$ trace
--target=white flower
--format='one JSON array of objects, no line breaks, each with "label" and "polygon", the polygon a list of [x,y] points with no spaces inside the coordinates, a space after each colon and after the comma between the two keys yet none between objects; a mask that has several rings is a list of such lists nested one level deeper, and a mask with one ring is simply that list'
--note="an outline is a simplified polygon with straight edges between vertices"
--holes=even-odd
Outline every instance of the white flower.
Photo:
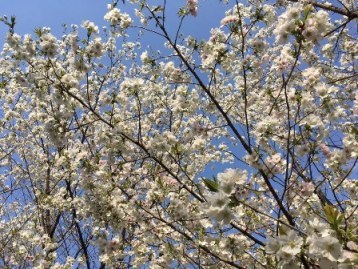
[{"label": "white flower", "polygon": [[201,137],[197,137],[193,140],[192,147],[194,149],[199,149],[197,150],[204,149],[205,147],[205,143],[206,143],[205,139],[204,139]]},{"label": "white flower", "polygon": [[308,238],[309,246],[309,253],[312,255],[318,255],[328,259],[328,260],[332,261],[336,261],[340,258],[342,251],[342,247],[338,239],[330,235],[326,235],[322,237],[317,237],[315,236]]},{"label": "white flower", "polygon": [[312,86],[318,82],[320,78],[321,71],[320,68],[312,67],[305,69],[302,73],[302,74],[305,79],[304,84],[308,86]]},{"label": "white flower", "polygon": [[279,260],[285,264],[288,263],[293,260],[295,256],[301,252],[301,248],[303,244],[303,240],[302,237],[298,236],[296,232],[292,230],[289,230],[286,235],[278,236],[280,237],[276,238],[269,237],[266,246],[266,252],[270,254],[275,254],[278,258]]},{"label": "white flower", "polygon": [[87,20],[83,22],[82,25],[83,28],[87,29],[87,30],[97,34],[99,33],[99,29],[97,25],[96,25],[92,22],[88,20]]},{"label": "white flower", "polygon": [[217,192],[215,194],[208,198],[208,201],[212,206],[217,207],[223,207],[229,202],[229,198],[227,194],[221,191]]},{"label": "white flower", "polygon": [[286,42],[290,34],[295,28],[296,27],[295,22],[300,13],[300,7],[297,5],[293,5],[287,9],[285,13],[284,13],[280,16],[278,21],[277,26],[274,30],[274,33],[276,37],[276,41],[282,43]]},{"label": "white flower", "polygon": [[90,56],[94,57],[98,57],[102,56],[103,52],[103,45],[101,41],[101,38],[96,38],[91,42],[87,48],[87,51]]},{"label": "white flower", "polygon": [[265,249],[268,254],[275,254],[280,250],[281,246],[281,242],[277,238],[269,237],[267,238],[267,242],[265,248]]},{"label": "white flower", "polygon": [[[345,250],[343,251],[340,259],[339,260],[340,263],[338,268],[341,269],[351,269],[355,268],[353,266],[354,261],[358,256],[356,252],[357,250],[357,248],[354,248],[355,252],[351,251],[347,251]],[[347,245],[351,242],[351,243],[355,244],[351,241],[349,242],[348,241]]]},{"label": "white flower", "polygon": [[232,219],[233,221],[234,217],[232,211],[229,207],[216,207],[210,206],[208,210],[206,212],[208,215],[210,217],[218,221],[218,222],[222,222],[224,224],[229,224]]},{"label": "white flower", "polygon": [[226,169],[223,173],[219,173],[217,177],[220,185],[220,189],[225,193],[228,194],[232,194],[235,190],[235,186],[239,184],[240,185],[245,183],[246,181],[247,176],[247,172],[242,170],[228,168],[230,169]]},{"label": "white flower", "polygon": [[62,83],[66,86],[64,87],[71,88],[76,88],[78,85],[78,80],[75,78],[70,74],[65,74],[61,79],[61,83]]},{"label": "white flower", "polygon": [[280,236],[280,238],[282,245],[281,251],[282,251],[289,254],[293,256],[298,254],[300,251],[303,244],[303,238],[298,235],[295,231],[291,230],[289,230],[286,235],[282,236]]},{"label": "white flower", "polygon": [[316,92],[318,95],[318,96],[322,97],[326,96],[326,95],[328,91],[328,89],[326,85],[324,84],[318,84],[315,88]]},{"label": "white flower", "polygon": [[275,17],[275,8],[271,5],[265,4],[263,7],[263,12],[264,10],[265,14],[264,20],[269,24],[270,24],[274,21]]},{"label": "white flower", "polygon": [[113,25],[117,24],[119,22],[121,14],[119,9],[115,8],[111,9],[104,17],[104,19],[108,21]]},{"label": "white flower", "polygon": [[322,10],[320,10],[310,18],[305,21],[304,29],[302,33],[306,40],[311,41],[317,41],[321,39],[329,28],[330,26],[328,19],[328,13]]},{"label": "white flower", "polygon": [[322,236],[325,235],[329,234],[329,227],[326,223],[319,219],[319,218],[316,217],[312,219],[314,220],[309,221],[308,229],[310,233],[316,233]]},{"label": "white flower", "polygon": [[122,29],[126,29],[127,28],[131,25],[132,21],[129,15],[125,13],[121,13],[119,9],[115,8],[112,8],[104,17],[104,19],[111,23],[111,25],[115,26],[119,24]]},{"label": "white flower", "polygon": [[40,45],[43,52],[45,54],[49,57],[53,57],[56,55],[57,49],[56,39],[52,34],[48,33],[41,36],[41,40]]},{"label": "white flower", "polygon": [[145,51],[141,54],[140,58],[143,63],[144,64],[148,64],[152,63],[152,60],[149,55],[147,51]]},{"label": "white flower", "polygon": [[224,224],[228,224],[234,217],[233,213],[231,209],[228,204],[229,204],[230,200],[229,196],[225,193],[221,191],[220,191],[208,198],[209,207],[206,211],[207,215],[212,218]]}]

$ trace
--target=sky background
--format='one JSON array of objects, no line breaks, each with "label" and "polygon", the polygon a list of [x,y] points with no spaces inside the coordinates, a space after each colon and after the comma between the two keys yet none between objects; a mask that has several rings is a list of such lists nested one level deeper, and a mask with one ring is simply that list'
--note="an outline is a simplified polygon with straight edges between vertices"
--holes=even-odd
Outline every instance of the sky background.
[{"label": "sky background", "polygon": [[[47,26],[51,28],[53,33],[58,37],[62,35],[62,26],[65,22],[67,25],[76,24],[80,25],[85,20],[89,20],[95,22],[99,27],[107,25],[103,18],[107,10],[107,4],[112,2],[110,0],[106,1],[96,0],[6,0],[0,0],[0,16],[6,15],[10,18],[11,14],[16,16],[16,25],[15,32],[20,34],[33,33],[35,28]],[[219,26],[220,21],[224,13],[224,5],[219,3],[219,1],[207,0],[203,0],[199,2],[199,11],[197,17],[191,17],[186,18],[184,26],[184,32],[200,38],[208,38],[211,28]],[[176,14],[180,7],[186,6],[186,0],[168,0],[168,28],[174,29],[178,22],[178,17]],[[124,6],[120,0],[118,8],[125,12],[132,13],[134,5],[127,3]],[[0,24],[0,45],[2,47],[6,33],[8,29],[4,24]],[[151,37],[154,39],[146,39],[146,42],[153,43],[158,42],[157,37]],[[162,3],[162,1],[150,1],[157,3]]]}]

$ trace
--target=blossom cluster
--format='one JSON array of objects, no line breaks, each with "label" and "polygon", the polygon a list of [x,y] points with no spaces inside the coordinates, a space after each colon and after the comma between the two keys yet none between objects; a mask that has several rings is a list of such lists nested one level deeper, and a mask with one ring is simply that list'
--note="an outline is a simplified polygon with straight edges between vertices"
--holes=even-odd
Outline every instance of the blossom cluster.
[{"label": "blossom cluster", "polygon": [[122,13],[118,8],[114,7],[111,5],[108,6],[109,11],[108,12],[104,17],[105,20],[109,22],[112,27],[120,34],[129,27],[131,26],[132,22],[132,20],[130,16],[126,13]]},{"label": "blossom cluster", "polygon": [[[273,1],[219,2],[226,11],[219,26],[210,30],[208,40],[199,40],[194,34],[187,36],[186,20],[200,20],[197,11],[200,1],[188,0],[178,14],[178,27],[173,31],[172,1],[130,0],[124,7],[134,9],[125,13],[119,9],[120,1],[112,1],[104,18],[108,29],[86,19],[82,24],[66,28],[62,37],[57,37],[48,27],[36,28],[35,34],[22,36],[16,33],[11,20],[0,18],[10,28],[0,59],[0,168],[0,267],[11,268],[153,268],[355,268],[357,261],[357,134],[358,96],[356,90],[356,58],[358,46],[350,28],[355,13],[324,3],[314,5],[313,1]],[[147,33],[158,35],[165,42],[160,50],[145,43]],[[348,16],[337,19],[342,13]]]},{"label": "blossom cluster", "polygon": [[309,6],[304,7],[303,5],[299,4],[294,4],[287,9],[279,18],[279,23],[275,29],[274,32],[277,41],[284,43],[286,42],[290,35],[296,35],[296,37],[302,36],[306,41],[316,42],[320,40],[329,29],[330,28],[329,17],[328,13],[324,10],[320,10],[317,12],[311,12],[311,7]]}]

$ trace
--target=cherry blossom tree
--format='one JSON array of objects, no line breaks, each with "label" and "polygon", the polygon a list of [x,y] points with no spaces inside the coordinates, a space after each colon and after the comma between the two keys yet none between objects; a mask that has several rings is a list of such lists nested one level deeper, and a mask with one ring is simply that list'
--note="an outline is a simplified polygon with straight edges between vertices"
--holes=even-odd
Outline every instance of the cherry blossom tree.
[{"label": "cherry blossom tree", "polygon": [[[104,17],[108,27],[102,28],[89,21],[66,28],[62,37],[55,37],[49,28],[38,28],[33,35],[20,36],[16,33],[15,18],[1,18],[9,30],[0,60],[1,88],[0,187],[0,268],[346,268],[355,268],[358,263],[357,201],[358,115],[356,22],[358,17],[356,2],[352,0],[321,2],[317,0],[277,0],[220,1],[227,10],[217,28],[212,29],[208,41],[183,34],[183,26],[188,17],[195,18],[206,1],[183,0],[177,18],[178,28],[168,30],[167,19],[171,1],[132,0],[111,2]],[[161,51],[148,49],[139,41],[145,35],[152,35],[164,43]],[[211,165],[222,171],[209,177]],[[123,13],[123,5],[132,10],[132,14]]]}]

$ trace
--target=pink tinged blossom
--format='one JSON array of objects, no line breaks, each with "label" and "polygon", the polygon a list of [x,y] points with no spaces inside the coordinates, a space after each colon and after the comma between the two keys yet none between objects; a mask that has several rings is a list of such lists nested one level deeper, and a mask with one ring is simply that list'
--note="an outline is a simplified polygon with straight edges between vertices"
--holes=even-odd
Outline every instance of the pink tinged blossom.
[{"label": "pink tinged blossom", "polygon": [[162,179],[165,184],[169,186],[177,186],[178,184],[177,180],[171,177],[167,176],[163,176],[163,178]]},{"label": "pink tinged blossom", "polygon": [[187,4],[190,14],[194,16],[197,16],[197,0],[187,0]]},{"label": "pink tinged blossom", "polygon": [[270,56],[268,54],[264,54],[261,59],[262,63],[265,63],[269,61],[270,60]]},{"label": "pink tinged blossom", "polygon": [[110,252],[114,251],[118,246],[118,241],[115,239],[112,240],[107,243],[107,250]]},{"label": "pink tinged blossom", "polygon": [[329,157],[331,155],[330,150],[328,146],[322,143],[319,145],[319,146],[321,150],[324,155],[324,156]]},{"label": "pink tinged blossom", "polygon": [[353,115],[358,116],[358,107],[354,107],[353,110]]},{"label": "pink tinged blossom", "polygon": [[315,187],[314,186],[311,182],[305,182],[302,184],[301,193],[302,195],[307,197],[311,196],[311,195],[314,191]]},{"label": "pink tinged blossom", "polygon": [[238,21],[238,16],[233,15],[229,15],[222,19],[220,24],[223,26],[224,25],[231,24],[229,23],[234,23]]},{"label": "pink tinged blossom", "polygon": [[208,129],[204,127],[197,122],[195,122],[192,127],[193,134],[194,133],[199,135],[206,134]]}]

